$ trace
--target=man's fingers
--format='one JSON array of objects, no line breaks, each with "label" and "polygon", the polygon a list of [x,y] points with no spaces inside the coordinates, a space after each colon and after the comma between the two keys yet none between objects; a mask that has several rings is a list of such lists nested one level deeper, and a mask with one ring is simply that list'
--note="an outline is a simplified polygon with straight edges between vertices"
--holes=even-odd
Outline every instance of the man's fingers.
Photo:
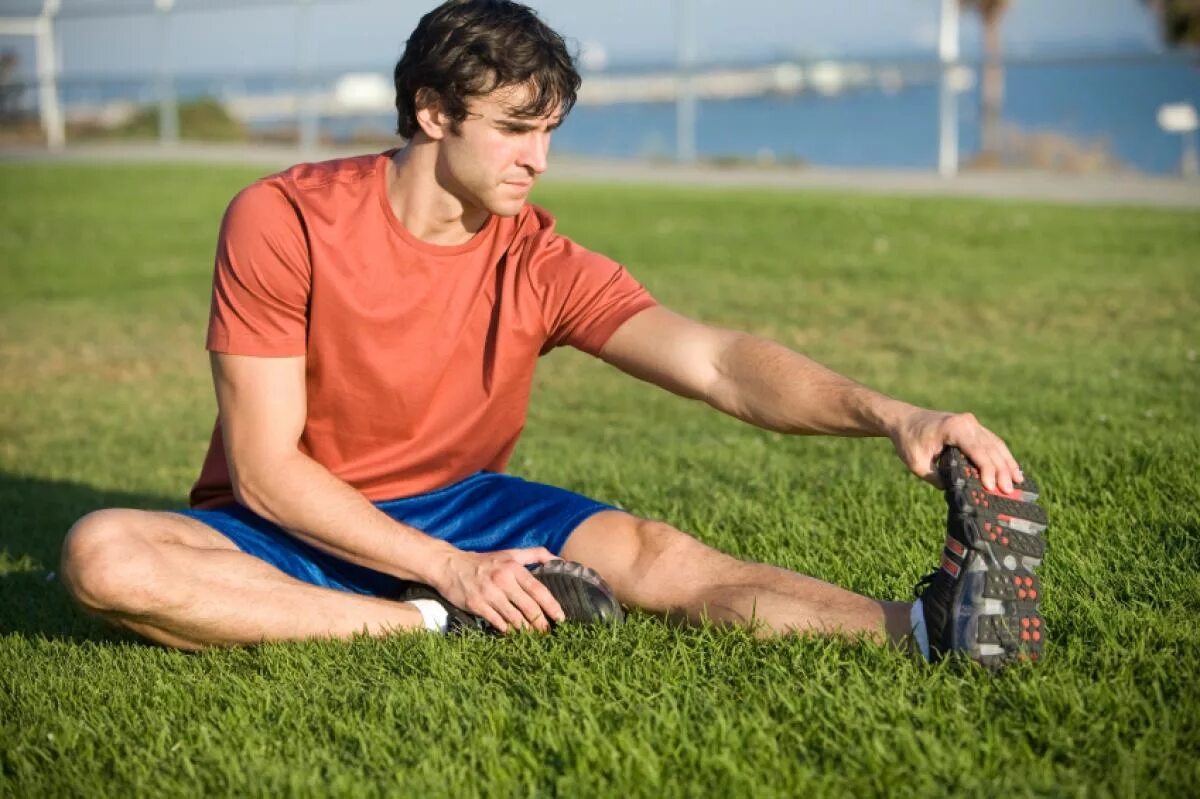
[{"label": "man's fingers", "polygon": [[1007,468],[1013,482],[1018,483],[1023,482],[1024,478],[1023,474],[1018,463],[1005,443],[1000,440],[1000,444],[1004,464]]},{"label": "man's fingers", "polygon": [[527,595],[537,604],[539,613],[556,622],[565,621],[565,614],[560,605],[546,586],[537,579],[527,570],[522,569],[522,573],[518,575],[518,582]]},{"label": "man's fingers", "polygon": [[994,490],[997,485],[997,471],[994,462],[990,457],[983,461],[983,465],[980,465],[981,481],[987,490]]},{"label": "man's fingers", "polygon": [[993,440],[989,442],[988,453],[992,461],[995,484],[1005,493],[1011,492],[1015,484],[1023,480],[1019,468],[1009,449],[1003,440],[988,431],[988,437]]},{"label": "man's fingers", "polygon": [[517,609],[522,617],[522,621],[525,626],[531,626],[543,632],[549,632],[549,622],[545,613],[537,601],[520,585],[514,583],[513,590],[509,595],[509,600]]},{"label": "man's fingers", "polygon": [[1000,451],[998,455],[1000,474],[998,482],[1006,493],[1011,492],[1014,488],[1015,484],[1021,481],[1020,471],[1015,461],[1005,445],[1001,441],[1000,446]]},{"label": "man's fingers", "polygon": [[521,593],[509,596],[530,597],[533,606],[522,604],[521,607],[526,617],[540,629],[549,629],[548,618],[560,623],[566,617],[561,607],[547,588],[530,573],[524,566],[551,562],[561,559],[542,546],[508,550],[509,556],[523,567],[516,574],[516,589]]},{"label": "man's fingers", "polygon": [[998,440],[990,446],[978,445],[971,448],[961,447],[963,451],[979,470],[981,483],[988,490],[999,490],[1005,493],[1012,492],[1014,483],[1020,481],[1019,470],[1012,468],[1015,462],[1005,446]]},{"label": "man's fingers", "polygon": [[979,471],[980,481],[986,489],[990,491],[995,489],[997,482],[997,466],[991,450],[979,443],[972,443],[971,445],[961,444],[956,444]]},{"label": "man's fingers", "polygon": [[508,628],[508,624],[502,615],[484,600],[479,605],[467,608],[472,612],[480,616],[484,619],[492,626],[501,632],[507,632]]},{"label": "man's fingers", "polygon": [[517,609],[521,616],[519,626],[532,626],[544,632],[548,632],[550,628],[550,619],[561,621],[564,615],[561,609],[547,588],[523,567],[514,565],[511,570],[507,570],[495,577],[495,583],[505,595],[509,603]]},{"label": "man's fingers", "polygon": [[[507,605],[502,609],[506,616],[516,627],[521,628],[532,626],[547,632],[550,626],[540,607],[521,584],[518,573],[507,569],[494,577],[495,586],[503,593]],[[509,605],[519,617],[514,620],[508,610]],[[521,571],[525,571],[523,567],[514,567]]]},{"label": "man's fingers", "polygon": [[506,625],[495,625],[503,632],[507,632],[509,627],[517,629],[522,629],[528,627],[529,623],[523,613],[514,603],[511,597],[502,589],[498,586],[493,586],[487,595],[491,608],[502,618]]}]

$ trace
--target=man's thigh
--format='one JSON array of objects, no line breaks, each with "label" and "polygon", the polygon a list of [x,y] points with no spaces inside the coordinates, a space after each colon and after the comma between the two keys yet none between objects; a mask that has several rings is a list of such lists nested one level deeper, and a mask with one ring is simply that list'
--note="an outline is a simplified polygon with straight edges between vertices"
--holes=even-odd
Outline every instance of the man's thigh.
[{"label": "man's thigh", "polygon": [[714,586],[737,581],[747,564],[704,544],[693,537],[665,523],[642,519],[622,511],[612,510],[595,514],[578,526],[566,541],[561,553],[563,558],[581,563],[601,573],[622,603],[655,612],[665,613],[690,604]]},{"label": "man's thigh", "polygon": [[157,563],[164,548],[183,547],[198,550],[233,550],[237,547],[217,531],[196,521],[174,513],[114,508],[90,512],[76,522],[64,540],[60,566],[61,576],[69,591],[87,606],[97,610],[105,604],[98,597],[112,598],[126,593],[130,579],[112,576],[126,573],[132,564]]},{"label": "man's thigh", "polygon": [[235,544],[213,528],[194,519],[173,512],[118,508],[112,508],[90,512],[76,523],[75,530],[89,537],[108,539],[117,542],[156,544],[173,544],[201,549],[237,549]]}]

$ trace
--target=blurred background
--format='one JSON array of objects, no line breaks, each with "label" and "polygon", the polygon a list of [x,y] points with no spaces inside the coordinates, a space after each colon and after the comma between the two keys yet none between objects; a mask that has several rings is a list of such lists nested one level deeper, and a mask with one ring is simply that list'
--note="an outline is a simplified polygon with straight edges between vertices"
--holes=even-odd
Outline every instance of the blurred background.
[{"label": "blurred background", "polygon": [[[845,0],[841,3],[752,0],[605,0],[533,0],[529,4],[574,46],[585,78],[579,104],[554,141],[558,156],[754,165],[926,170],[951,175],[967,170],[1033,169],[1054,172],[1196,176],[1196,110],[1200,94],[1200,0]],[[407,35],[434,0],[0,0],[0,148],[61,148],[107,141],[169,146],[194,141],[295,146],[300,154],[327,148],[370,149],[395,143],[391,70]]]}]

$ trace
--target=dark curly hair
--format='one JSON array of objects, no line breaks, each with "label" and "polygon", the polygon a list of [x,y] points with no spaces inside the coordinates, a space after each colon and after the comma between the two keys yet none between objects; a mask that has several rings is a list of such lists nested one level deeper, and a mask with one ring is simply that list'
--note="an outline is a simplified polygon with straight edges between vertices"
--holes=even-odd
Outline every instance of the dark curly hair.
[{"label": "dark curly hair", "polygon": [[436,99],[452,121],[453,132],[466,117],[469,98],[485,95],[501,87],[528,85],[532,90],[524,104],[512,112],[519,117],[540,117],[558,111],[565,115],[573,107],[581,80],[563,38],[540,20],[532,9],[510,0],[449,0],[421,18],[393,72],[398,116],[397,133],[410,140],[418,129],[417,110]]}]

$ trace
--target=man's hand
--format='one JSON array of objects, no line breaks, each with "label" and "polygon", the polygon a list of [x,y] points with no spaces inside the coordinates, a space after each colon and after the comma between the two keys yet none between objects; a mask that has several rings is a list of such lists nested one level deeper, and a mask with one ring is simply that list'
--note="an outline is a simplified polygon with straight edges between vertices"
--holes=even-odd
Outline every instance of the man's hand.
[{"label": "man's hand", "polygon": [[550,628],[549,618],[559,623],[566,618],[563,610],[547,588],[531,574],[526,565],[549,562],[557,559],[548,549],[536,547],[485,553],[475,553],[456,550],[448,556],[433,585],[451,604],[484,618],[501,632],[531,627],[547,633]]},{"label": "man's hand", "polygon": [[943,488],[934,463],[943,448],[949,445],[957,446],[979,468],[981,480],[986,488],[993,489],[998,485],[1005,492],[1011,491],[1015,482],[1021,482],[1023,478],[1020,468],[1003,440],[981,425],[972,413],[950,413],[920,409],[914,409],[889,430],[888,434],[899,456],[913,473],[936,486]]}]

